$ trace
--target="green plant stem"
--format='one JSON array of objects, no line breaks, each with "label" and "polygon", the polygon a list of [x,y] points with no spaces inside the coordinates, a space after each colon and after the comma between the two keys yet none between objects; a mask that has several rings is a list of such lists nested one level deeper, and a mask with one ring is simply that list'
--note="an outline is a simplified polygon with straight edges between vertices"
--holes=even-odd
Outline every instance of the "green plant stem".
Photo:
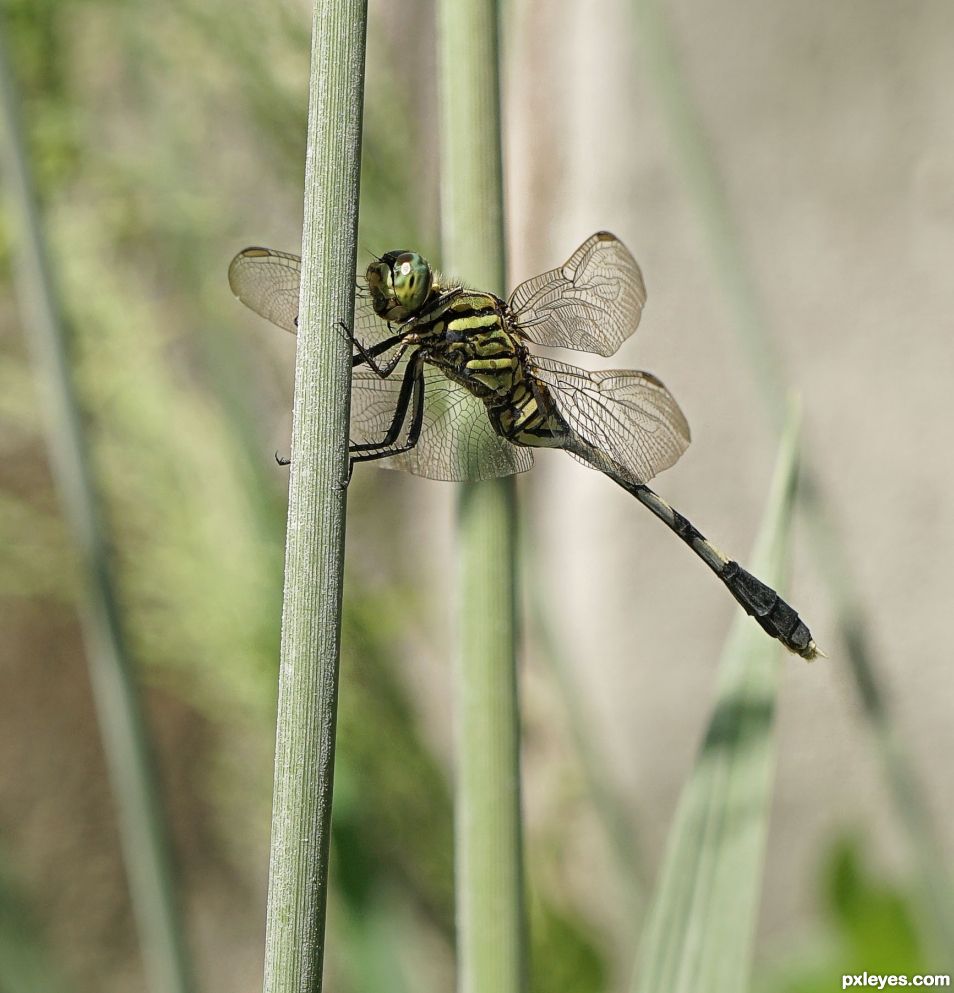
[{"label": "green plant stem", "polygon": [[297,351],[277,728],[264,984],[265,993],[310,993],[321,990],[334,760],[343,574],[351,347],[336,323],[353,321],[367,0],[315,0],[313,14],[299,331]]},{"label": "green plant stem", "polygon": [[133,669],[127,653],[112,572],[95,495],[81,415],[68,354],[65,329],[27,158],[15,86],[3,42],[4,32],[0,24],[0,96],[4,138],[0,146],[10,214],[20,229],[14,248],[16,289],[42,391],[51,465],[63,509],[71,527],[84,576],[78,604],[98,721],[118,814],[123,853],[149,987],[157,993],[186,993],[192,988],[188,959],[175,898],[169,840],[157,791],[155,773]]},{"label": "green plant stem", "polygon": [[[657,887],[646,922],[633,989],[635,993],[738,993],[748,988],[776,756],[774,714],[780,651],[748,617],[738,616],[723,653],[715,707],[703,745],[681,795]],[[796,483],[798,416],[793,412],[783,433],[769,500],[752,561],[758,575],[777,588],[786,568]]]},{"label": "green plant stem", "polygon": [[[516,579],[517,516],[513,478],[465,485],[459,505],[460,581],[460,645],[455,673],[457,764],[455,818],[459,990],[463,993],[518,993],[525,987],[526,965],[519,766],[520,733],[516,667],[517,614]],[[493,0],[441,0],[439,7],[443,241],[445,266],[478,286],[502,292],[506,273],[503,206],[497,6]]]},{"label": "green plant stem", "polygon": [[[681,70],[665,14],[654,0],[633,0],[648,74],[655,86],[672,141],[703,228],[715,268],[735,316],[734,325],[766,409],[776,430],[781,426],[788,387],[783,362],[771,335],[757,284],[747,260],[744,248],[703,122]],[[863,709],[877,742],[886,780],[899,817],[907,831],[939,951],[954,949],[954,907],[949,876],[936,868],[946,863],[916,771],[891,715],[879,674],[880,666],[871,647],[861,600],[842,538],[835,525],[830,501],[812,460],[809,445],[802,464],[799,500],[810,526],[813,545],[835,606],[839,633]]]}]

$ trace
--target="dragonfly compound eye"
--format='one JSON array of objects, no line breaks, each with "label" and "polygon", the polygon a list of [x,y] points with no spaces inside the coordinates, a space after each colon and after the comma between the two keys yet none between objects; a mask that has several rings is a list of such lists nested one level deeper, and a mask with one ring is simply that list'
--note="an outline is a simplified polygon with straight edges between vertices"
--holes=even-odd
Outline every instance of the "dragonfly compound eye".
[{"label": "dragonfly compound eye", "polygon": [[397,301],[407,312],[409,316],[414,314],[425,304],[431,291],[433,279],[430,267],[427,261],[417,253],[403,252],[395,256],[391,269],[393,289]]}]

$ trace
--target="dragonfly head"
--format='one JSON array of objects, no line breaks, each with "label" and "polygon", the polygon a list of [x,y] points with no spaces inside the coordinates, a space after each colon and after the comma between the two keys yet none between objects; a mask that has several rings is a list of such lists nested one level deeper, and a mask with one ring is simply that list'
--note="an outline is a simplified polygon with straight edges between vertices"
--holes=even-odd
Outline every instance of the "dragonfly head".
[{"label": "dragonfly head", "polygon": [[417,253],[406,251],[388,252],[368,266],[366,277],[374,310],[381,317],[388,321],[401,322],[415,315],[423,306],[429,297],[433,283],[433,276],[429,263]]}]

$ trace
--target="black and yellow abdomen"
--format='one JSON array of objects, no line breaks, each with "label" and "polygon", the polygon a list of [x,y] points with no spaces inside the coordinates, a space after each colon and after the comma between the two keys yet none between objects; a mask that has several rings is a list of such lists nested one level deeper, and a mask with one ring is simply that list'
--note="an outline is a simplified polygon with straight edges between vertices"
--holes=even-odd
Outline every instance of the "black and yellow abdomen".
[{"label": "black and yellow abdomen", "polygon": [[569,430],[565,422],[559,414],[546,386],[530,375],[525,374],[521,366],[521,375],[505,404],[488,408],[490,419],[496,431],[513,443],[529,447],[563,447]]}]

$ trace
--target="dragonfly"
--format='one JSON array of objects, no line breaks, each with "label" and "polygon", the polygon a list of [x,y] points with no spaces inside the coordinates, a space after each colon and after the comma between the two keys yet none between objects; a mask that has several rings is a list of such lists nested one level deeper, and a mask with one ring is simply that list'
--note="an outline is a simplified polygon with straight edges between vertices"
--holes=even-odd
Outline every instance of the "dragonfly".
[{"label": "dragonfly", "polygon": [[[355,463],[374,462],[428,478],[455,481],[487,479],[530,470],[534,448],[556,448],[606,475],[666,524],[719,578],[742,608],[772,637],[807,661],[821,654],[805,622],[777,592],[717,549],[693,524],[647,485],[654,476],[673,465],[691,443],[688,422],[667,387],[650,372],[626,369],[591,371],[532,352],[531,345],[612,356],[637,328],[647,297],[641,270],[626,246],[610,232],[599,231],[586,240],[563,265],[535,276],[518,285],[507,300],[441,275],[419,253],[399,249],[374,258],[357,287],[353,328],[343,326],[354,347],[349,478]],[[295,255],[258,246],[242,250],[229,265],[229,280],[234,296],[256,313],[289,332],[297,333],[301,260]]]}]

